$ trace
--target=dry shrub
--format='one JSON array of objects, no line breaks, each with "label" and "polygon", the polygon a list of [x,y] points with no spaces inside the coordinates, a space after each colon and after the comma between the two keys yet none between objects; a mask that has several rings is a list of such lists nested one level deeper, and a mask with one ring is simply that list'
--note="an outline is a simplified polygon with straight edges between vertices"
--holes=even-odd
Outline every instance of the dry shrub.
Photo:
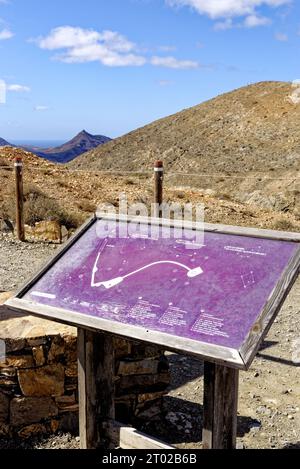
[{"label": "dry shrub", "polygon": [[10,161],[7,160],[7,158],[0,156],[0,168],[4,168],[8,170],[12,170],[13,168],[13,167]]},{"label": "dry shrub", "polygon": [[124,184],[127,185],[135,185],[136,183],[134,180],[130,179],[125,179]]},{"label": "dry shrub", "polygon": [[[46,220],[51,221],[57,221],[61,224],[66,226],[68,229],[77,228],[81,222],[81,218],[76,214],[67,211],[55,200],[48,196],[35,186],[29,185],[24,185],[24,220],[26,224],[33,226],[38,222]],[[4,206],[4,215],[10,219],[15,221],[15,195],[12,191]]]},{"label": "dry shrub", "polygon": [[275,230],[284,231],[288,231],[293,232],[298,231],[298,227],[292,222],[289,220],[285,218],[281,218],[283,219],[276,220],[273,225],[273,227]]},{"label": "dry shrub", "polygon": [[231,194],[224,192],[217,192],[217,197],[219,200],[230,201],[232,200],[232,198]]},{"label": "dry shrub", "polygon": [[57,182],[58,186],[61,187],[65,188],[69,188],[69,184],[68,181],[67,181],[63,179],[58,179]]},{"label": "dry shrub", "polygon": [[97,205],[91,202],[87,199],[83,199],[76,204],[78,208],[84,212],[93,213],[95,213],[97,209]]}]

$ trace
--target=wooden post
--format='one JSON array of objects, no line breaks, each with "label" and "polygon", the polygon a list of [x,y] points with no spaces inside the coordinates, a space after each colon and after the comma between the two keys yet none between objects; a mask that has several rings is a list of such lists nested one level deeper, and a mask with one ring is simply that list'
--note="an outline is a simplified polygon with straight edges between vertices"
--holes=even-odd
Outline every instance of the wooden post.
[{"label": "wooden post", "polygon": [[115,365],[113,339],[110,335],[93,332],[78,328],[78,370],[79,404],[79,415],[80,441],[81,449],[96,449],[102,447],[106,447],[110,444],[105,440],[106,436],[102,422],[115,418],[114,393],[114,369]]},{"label": "wooden post", "polygon": [[162,218],[162,213],[161,206],[163,202],[163,183],[164,173],[163,162],[161,161],[156,161],[154,167],[154,199],[155,207],[154,216],[158,218]]},{"label": "wooden post", "polygon": [[205,362],[204,367],[204,406],[203,429],[203,449],[236,449],[237,420],[238,390],[238,385],[239,371],[235,369],[211,363]]},{"label": "wooden post", "polygon": [[24,216],[23,215],[23,201],[24,203],[23,196],[24,198],[23,191],[23,165],[22,158],[16,157],[14,163],[15,170],[16,204],[16,224],[17,236],[18,240],[24,242],[25,240]]}]

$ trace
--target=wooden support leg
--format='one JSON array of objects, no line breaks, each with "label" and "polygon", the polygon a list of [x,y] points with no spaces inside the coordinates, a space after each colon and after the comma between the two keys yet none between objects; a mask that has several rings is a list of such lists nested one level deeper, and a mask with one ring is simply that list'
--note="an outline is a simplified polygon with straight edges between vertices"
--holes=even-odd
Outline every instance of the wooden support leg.
[{"label": "wooden support leg", "polygon": [[101,421],[115,418],[114,399],[114,354],[113,339],[108,335],[92,332],[79,328],[78,331],[78,369],[79,391],[79,413],[80,441],[82,449],[95,449],[105,446],[105,436],[102,429]]},{"label": "wooden support leg", "polygon": [[203,436],[203,449],[236,449],[237,420],[238,386],[239,371],[228,367],[211,363],[205,362],[204,367],[204,401]]}]

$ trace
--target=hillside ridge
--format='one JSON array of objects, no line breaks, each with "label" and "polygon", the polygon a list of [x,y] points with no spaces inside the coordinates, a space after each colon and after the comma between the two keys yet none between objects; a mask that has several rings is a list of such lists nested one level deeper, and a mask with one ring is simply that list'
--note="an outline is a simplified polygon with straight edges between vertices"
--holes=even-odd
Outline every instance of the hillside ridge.
[{"label": "hillside ridge", "polygon": [[295,104],[291,99],[293,88],[291,83],[269,81],[249,85],[218,96],[196,106],[158,120],[112,141],[100,147],[83,154],[70,164],[71,168],[99,170],[127,170],[132,171],[149,169],[153,163],[153,159],[162,159],[167,169],[178,172],[208,173],[214,172],[269,171],[277,169],[286,169],[299,168],[300,142],[300,104]]}]

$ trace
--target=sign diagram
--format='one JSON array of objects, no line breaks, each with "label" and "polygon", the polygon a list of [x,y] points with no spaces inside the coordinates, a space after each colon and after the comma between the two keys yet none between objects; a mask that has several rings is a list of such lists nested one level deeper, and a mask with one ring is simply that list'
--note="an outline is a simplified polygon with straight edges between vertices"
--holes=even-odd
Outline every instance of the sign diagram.
[{"label": "sign diagram", "polygon": [[200,266],[192,269],[185,265],[175,261],[165,260],[153,262],[149,264],[145,265],[138,269],[123,276],[121,276],[108,280],[96,283],[95,276],[98,271],[98,264],[101,256],[102,250],[100,250],[97,257],[93,270],[92,274],[91,287],[100,287],[102,286],[108,289],[112,288],[124,281],[125,279],[135,275],[144,270],[160,265],[165,264],[169,264],[174,265],[187,270],[187,274],[188,278],[193,278],[204,273]]}]

